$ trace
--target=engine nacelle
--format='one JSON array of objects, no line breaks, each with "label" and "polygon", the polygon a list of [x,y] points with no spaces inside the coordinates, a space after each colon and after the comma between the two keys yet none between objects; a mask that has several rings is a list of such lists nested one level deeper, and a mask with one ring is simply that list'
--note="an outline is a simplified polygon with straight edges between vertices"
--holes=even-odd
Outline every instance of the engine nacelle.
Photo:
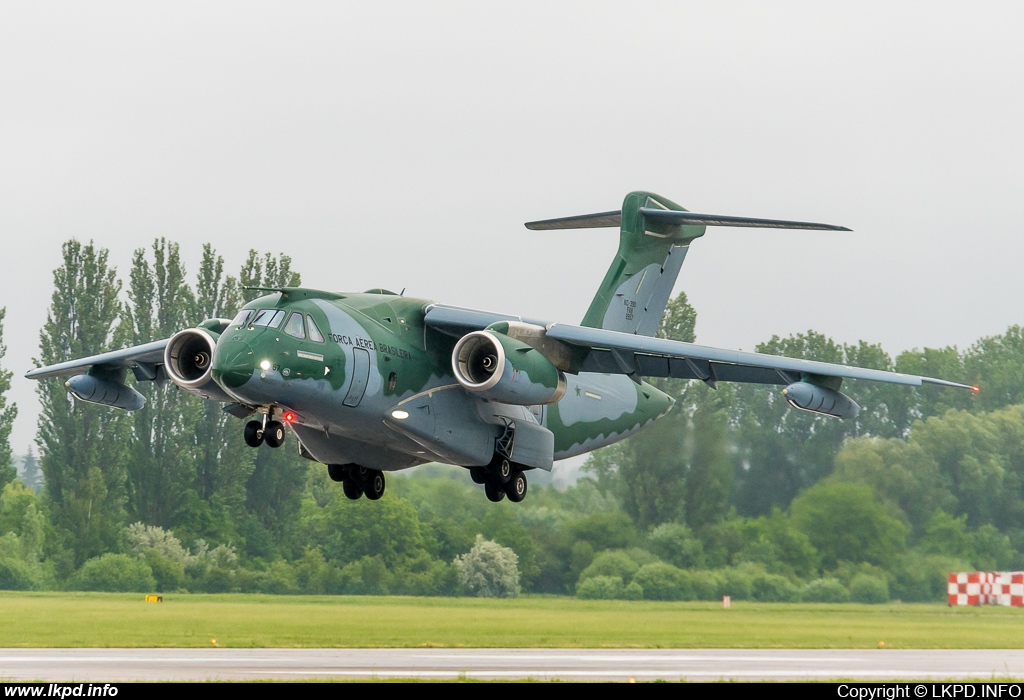
[{"label": "engine nacelle", "polygon": [[789,404],[794,407],[800,409],[844,419],[854,418],[859,414],[860,406],[847,396],[836,390],[826,388],[808,382],[800,381],[789,385],[782,392]]},{"label": "engine nacelle", "polygon": [[457,381],[466,389],[486,398],[503,403],[519,405],[551,404],[558,401],[565,394],[566,382],[563,374],[539,350],[496,331],[484,330],[467,334],[455,346],[452,357],[453,369]]},{"label": "engine nacelle", "polygon": [[174,383],[193,394],[209,399],[226,402],[234,401],[212,379],[212,359],[219,332],[208,329],[216,319],[203,323],[199,328],[183,330],[172,336],[164,350],[164,365],[166,373]]},{"label": "engine nacelle", "polygon": [[146,399],[135,389],[115,380],[105,379],[86,374],[73,376],[65,382],[65,388],[77,399],[86,402],[115,407],[130,411],[140,410],[146,403]]}]

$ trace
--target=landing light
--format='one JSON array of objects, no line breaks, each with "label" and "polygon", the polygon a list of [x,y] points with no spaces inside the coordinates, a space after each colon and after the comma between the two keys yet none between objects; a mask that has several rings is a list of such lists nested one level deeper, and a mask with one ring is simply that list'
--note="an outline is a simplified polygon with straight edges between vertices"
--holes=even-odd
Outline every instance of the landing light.
[{"label": "landing light", "polygon": [[261,369],[265,371],[270,370],[272,365],[270,361],[268,360],[263,360],[260,364]]},{"label": "landing light", "polygon": [[392,418],[396,420],[406,420],[409,416],[409,412],[402,410],[394,410],[391,414]]}]

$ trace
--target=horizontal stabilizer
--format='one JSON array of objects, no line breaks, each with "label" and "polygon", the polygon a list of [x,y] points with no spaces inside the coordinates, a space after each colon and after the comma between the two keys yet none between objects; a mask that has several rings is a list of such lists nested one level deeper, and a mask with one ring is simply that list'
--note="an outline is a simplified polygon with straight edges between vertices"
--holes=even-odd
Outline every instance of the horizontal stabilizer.
[{"label": "horizontal stabilizer", "polygon": [[525,223],[526,228],[533,230],[553,230],[610,227],[619,227],[621,223],[621,211],[612,211],[601,213],[559,218]]},{"label": "horizontal stabilizer", "polygon": [[[661,224],[790,229],[817,230],[850,231],[847,227],[818,223],[717,215],[643,207],[638,210],[648,220]],[[554,230],[611,227],[619,227],[621,223],[621,210],[599,213],[529,222],[524,225],[531,230]]]},{"label": "horizontal stabilizer", "polygon": [[851,229],[845,227],[819,223],[791,221],[705,214],[652,208],[640,208],[641,214],[648,220],[666,224],[735,227],[768,228],[816,230],[850,231]]}]

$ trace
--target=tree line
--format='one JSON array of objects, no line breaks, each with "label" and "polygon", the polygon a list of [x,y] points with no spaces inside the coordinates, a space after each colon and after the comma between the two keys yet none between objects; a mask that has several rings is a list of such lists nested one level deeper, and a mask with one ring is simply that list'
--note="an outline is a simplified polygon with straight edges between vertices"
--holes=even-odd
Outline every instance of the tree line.
[{"label": "tree line", "polygon": [[[537,592],[597,598],[812,600],[940,600],[948,570],[1024,568],[1024,331],[1016,326],[963,350],[953,347],[907,351],[892,359],[878,344],[840,344],[814,331],[761,343],[756,351],[979,383],[981,395],[929,386],[919,389],[847,380],[843,389],[863,406],[857,420],[843,421],[791,409],[776,387],[661,380],[661,388],[678,398],[674,411],[642,433],[591,455],[578,482],[566,489],[534,488],[524,504],[489,503],[459,467],[422,467],[392,481],[381,502],[348,501],[321,466],[300,458],[294,449],[247,448],[240,438],[240,422],[169,382],[139,382],[148,406],[133,414],[75,401],[57,380],[40,381],[37,389],[42,407],[35,444],[18,479],[12,466],[8,419],[0,427],[0,588],[450,595]],[[135,252],[127,278],[110,267],[107,251],[74,240],[66,242],[36,360],[42,365],[164,338],[209,318],[229,317],[258,293],[245,288],[299,285],[288,256],[252,251],[236,275],[226,273],[223,259],[207,244],[195,277],[189,277],[176,244],[159,239]],[[694,342],[697,315],[683,293],[670,303],[659,335]],[[0,411],[13,415],[5,396],[12,374],[0,369]]]}]

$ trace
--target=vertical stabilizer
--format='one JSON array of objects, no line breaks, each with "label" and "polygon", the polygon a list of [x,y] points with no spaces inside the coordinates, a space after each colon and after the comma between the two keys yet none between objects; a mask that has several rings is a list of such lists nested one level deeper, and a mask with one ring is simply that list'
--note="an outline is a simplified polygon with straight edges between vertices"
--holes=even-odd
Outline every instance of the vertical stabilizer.
[{"label": "vertical stabilizer", "polygon": [[647,192],[632,192],[626,196],[622,205],[619,249],[581,325],[649,336],[656,334],[691,240],[704,235],[705,226],[658,222],[641,214],[641,208],[680,211],[687,211],[666,198]]}]

